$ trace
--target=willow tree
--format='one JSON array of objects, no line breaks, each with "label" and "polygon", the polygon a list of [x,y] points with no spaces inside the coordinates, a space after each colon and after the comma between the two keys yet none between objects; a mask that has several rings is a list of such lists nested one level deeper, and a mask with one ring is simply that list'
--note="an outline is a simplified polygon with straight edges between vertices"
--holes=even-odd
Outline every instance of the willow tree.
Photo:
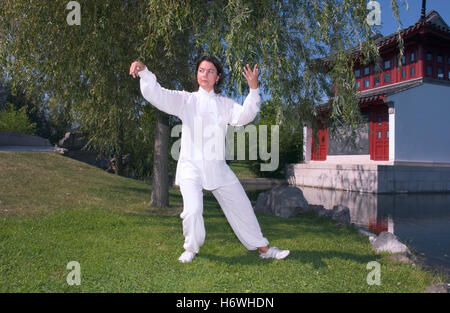
[{"label": "willow tree", "polygon": [[[246,84],[241,74],[244,63],[259,64],[261,88],[277,103],[277,123],[284,123],[286,129],[307,121],[314,121],[318,114],[317,106],[326,95],[332,99],[330,104],[331,118],[349,123],[357,122],[359,115],[358,103],[355,92],[352,65],[355,60],[351,53],[351,47],[359,47],[362,53],[360,57],[369,62],[379,57],[373,38],[375,28],[368,25],[366,20],[368,13],[366,0],[232,0],[224,1],[154,0],[78,1],[81,8],[81,25],[68,25],[67,16],[71,11],[65,8],[69,1],[40,0],[3,0],[0,5],[0,50],[3,69],[32,94],[55,96],[65,106],[70,106],[84,130],[89,134],[90,143],[103,153],[114,153],[119,161],[126,152],[126,142],[136,135],[143,102],[139,92],[137,81],[128,76],[128,69],[131,62],[138,59],[145,63],[156,75],[163,87],[192,90],[192,67],[195,56],[205,53],[216,55],[224,62],[227,74],[226,91],[231,97],[247,93]],[[155,136],[156,149],[155,153],[157,169],[164,169],[167,163],[168,117],[159,113]],[[154,196],[154,204],[161,206],[167,205],[167,180],[164,171],[156,172],[153,188],[160,187]],[[326,70],[321,69],[317,60],[326,56],[328,61]],[[399,21],[397,0],[391,0],[394,14]]]},{"label": "willow tree", "polygon": [[[59,111],[70,110],[73,124],[79,124],[79,130],[89,138],[88,145],[98,151],[101,156],[116,158],[116,172],[121,175],[124,167],[122,161],[138,137],[145,137],[139,143],[148,142],[148,138],[154,138],[153,134],[142,133],[142,129],[149,126],[142,123],[153,120],[148,115],[155,115],[156,111],[142,106],[143,102],[138,83],[127,74],[131,61],[145,55],[151,55],[152,59],[144,58],[152,68],[161,73],[162,83],[169,87],[177,88],[186,81],[188,64],[165,53],[161,43],[155,42],[144,51],[139,48],[150,33],[153,26],[148,24],[145,17],[147,9],[146,3],[134,0],[112,1],[79,1],[79,11],[75,2],[50,0],[46,1],[1,1],[0,6],[0,48],[2,68],[12,79],[11,84],[13,88],[24,90],[30,98],[45,99],[48,106],[59,104]],[[182,32],[177,32],[172,39],[179,45],[172,50],[185,59],[190,58],[187,37],[182,36]],[[167,187],[161,191],[156,183],[153,189],[159,191],[152,194],[153,204],[161,206],[168,206]],[[167,168],[167,155],[154,154],[163,161],[155,162],[157,170]],[[155,129],[164,129],[163,122],[168,122],[168,118],[158,114],[159,127]],[[161,146],[159,137],[168,140],[168,130],[156,137],[157,148]],[[72,23],[78,13],[80,24]],[[167,172],[159,172],[160,176],[167,176]],[[167,177],[156,182],[163,181],[167,185]]]}]

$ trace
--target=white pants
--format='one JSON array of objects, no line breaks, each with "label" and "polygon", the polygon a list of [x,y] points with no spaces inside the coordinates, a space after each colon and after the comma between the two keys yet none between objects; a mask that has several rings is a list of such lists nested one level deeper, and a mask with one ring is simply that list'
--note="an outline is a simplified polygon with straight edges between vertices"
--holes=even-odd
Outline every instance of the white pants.
[{"label": "white pants", "polygon": [[[237,182],[234,184],[222,186],[212,191],[223,211],[225,216],[237,237],[248,250],[255,250],[259,247],[264,247],[269,245],[268,239],[264,238],[250,201],[247,196],[241,184]],[[198,254],[200,248],[203,244],[206,236],[203,217],[203,191],[201,183],[197,180],[193,179],[185,179],[180,182],[180,188],[183,199],[183,211],[180,216],[183,220],[183,234],[185,238],[184,249]]]}]

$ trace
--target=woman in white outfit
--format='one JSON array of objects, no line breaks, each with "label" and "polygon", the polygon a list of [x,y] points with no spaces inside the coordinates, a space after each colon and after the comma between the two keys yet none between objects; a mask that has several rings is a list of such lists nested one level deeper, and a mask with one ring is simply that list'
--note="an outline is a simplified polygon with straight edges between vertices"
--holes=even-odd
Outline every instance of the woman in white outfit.
[{"label": "woman in white outfit", "polygon": [[212,191],[237,237],[248,250],[258,250],[261,258],[283,259],[289,255],[289,250],[280,250],[275,247],[269,247],[268,239],[264,238],[250,202],[240,182],[225,161],[225,142],[227,125],[242,126],[252,121],[260,108],[260,98],[258,86],[258,70],[256,64],[252,71],[248,64],[244,68],[243,74],[251,89],[242,106],[229,98],[220,95],[221,85],[223,78],[223,69],[216,57],[204,56],[196,64],[196,83],[199,90],[192,92],[167,90],[159,85],[154,74],[141,62],[136,61],[131,64],[130,73],[134,78],[140,76],[140,88],[144,98],[161,111],[179,117],[182,122],[182,132],[180,153],[176,171],[175,184],[179,185],[183,199],[183,211],[180,216],[183,220],[184,252],[179,258],[180,263],[191,262],[205,241],[205,230],[203,218],[203,189]]}]

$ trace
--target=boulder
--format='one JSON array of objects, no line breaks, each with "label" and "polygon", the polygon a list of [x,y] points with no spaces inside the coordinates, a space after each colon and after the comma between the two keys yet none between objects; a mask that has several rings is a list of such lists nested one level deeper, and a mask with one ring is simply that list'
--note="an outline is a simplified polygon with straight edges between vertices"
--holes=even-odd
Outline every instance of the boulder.
[{"label": "boulder", "polygon": [[309,207],[310,210],[318,214],[323,211],[326,210],[323,205],[314,205],[310,204]]},{"label": "boulder", "polygon": [[317,212],[317,214],[321,217],[331,218],[332,216],[332,210],[329,210],[325,208],[324,209]]},{"label": "boulder", "polygon": [[332,210],[329,210],[325,208],[321,205],[309,205],[310,210],[318,214],[319,215],[317,216],[330,218],[336,221],[341,224],[348,225],[349,225],[351,220],[350,217],[350,212],[349,208],[342,205],[338,205],[334,206]]},{"label": "boulder", "polygon": [[254,208],[255,212],[260,214],[277,216],[287,218],[299,215],[300,214],[310,212],[314,212],[321,216],[333,219],[334,220],[341,224],[348,225],[350,224],[350,212],[349,208],[342,205],[335,205],[332,210],[328,210],[321,205],[309,205],[300,188],[293,186],[280,186],[259,194]]},{"label": "boulder", "polygon": [[266,215],[270,215],[271,211],[269,205],[269,200],[268,202],[269,197],[268,196],[270,192],[271,191],[267,191],[265,192],[259,193],[256,203],[255,207],[254,208],[255,212],[260,213]]},{"label": "boulder", "polygon": [[383,232],[379,234],[379,235],[372,243],[372,247],[375,251],[379,252],[402,253],[410,254],[410,251],[407,246],[400,242],[397,237],[393,234],[389,232]]},{"label": "boulder", "polygon": [[322,216],[330,218],[332,217],[332,210],[330,210],[326,209],[323,205],[314,205],[310,204],[309,206],[309,210],[315,212],[317,215],[322,217]]},{"label": "boulder", "polygon": [[302,213],[310,212],[311,209],[303,195],[303,192],[299,188],[292,186],[279,186],[281,187],[276,187],[266,192],[259,194],[254,210],[258,213],[286,218],[292,217]]},{"label": "boulder", "polygon": [[350,225],[351,220],[350,216],[350,212],[349,208],[342,205],[337,205],[333,207],[331,214],[331,218],[336,221],[342,224],[346,225]]},{"label": "boulder", "polygon": [[415,265],[414,261],[405,254],[397,253],[390,256],[390,259],[398,263],[407,264],[415,266]]},{"label": "boulder", "polygon": [[441,284],[433,285],[426,288],[425,292],[430,293],[448,293],[449,291],[449,284],[443,283]]}]

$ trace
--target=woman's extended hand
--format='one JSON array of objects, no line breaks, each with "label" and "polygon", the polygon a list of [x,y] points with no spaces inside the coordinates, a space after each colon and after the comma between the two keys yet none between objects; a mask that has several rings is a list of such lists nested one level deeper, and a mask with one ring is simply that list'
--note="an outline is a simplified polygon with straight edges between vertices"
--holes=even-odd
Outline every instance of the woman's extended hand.
[{"label": "woman's extended hand", "polygon": [[244,67],[244,71],[242,73],[247,80],[248,82],[249,87],[252,89],[257,89],[258,87],[258,70],[257,65],[256,63],[252,71],[248,64]]},{"label": "woman's extended hand", "polygon": [[135,79],[138,75],[138,71],[139,72],[145,69],[146,67],[142,62],[138,61],[134,61],[131,65],[130,68],[130,72],[129,74],[133,76]]}]

